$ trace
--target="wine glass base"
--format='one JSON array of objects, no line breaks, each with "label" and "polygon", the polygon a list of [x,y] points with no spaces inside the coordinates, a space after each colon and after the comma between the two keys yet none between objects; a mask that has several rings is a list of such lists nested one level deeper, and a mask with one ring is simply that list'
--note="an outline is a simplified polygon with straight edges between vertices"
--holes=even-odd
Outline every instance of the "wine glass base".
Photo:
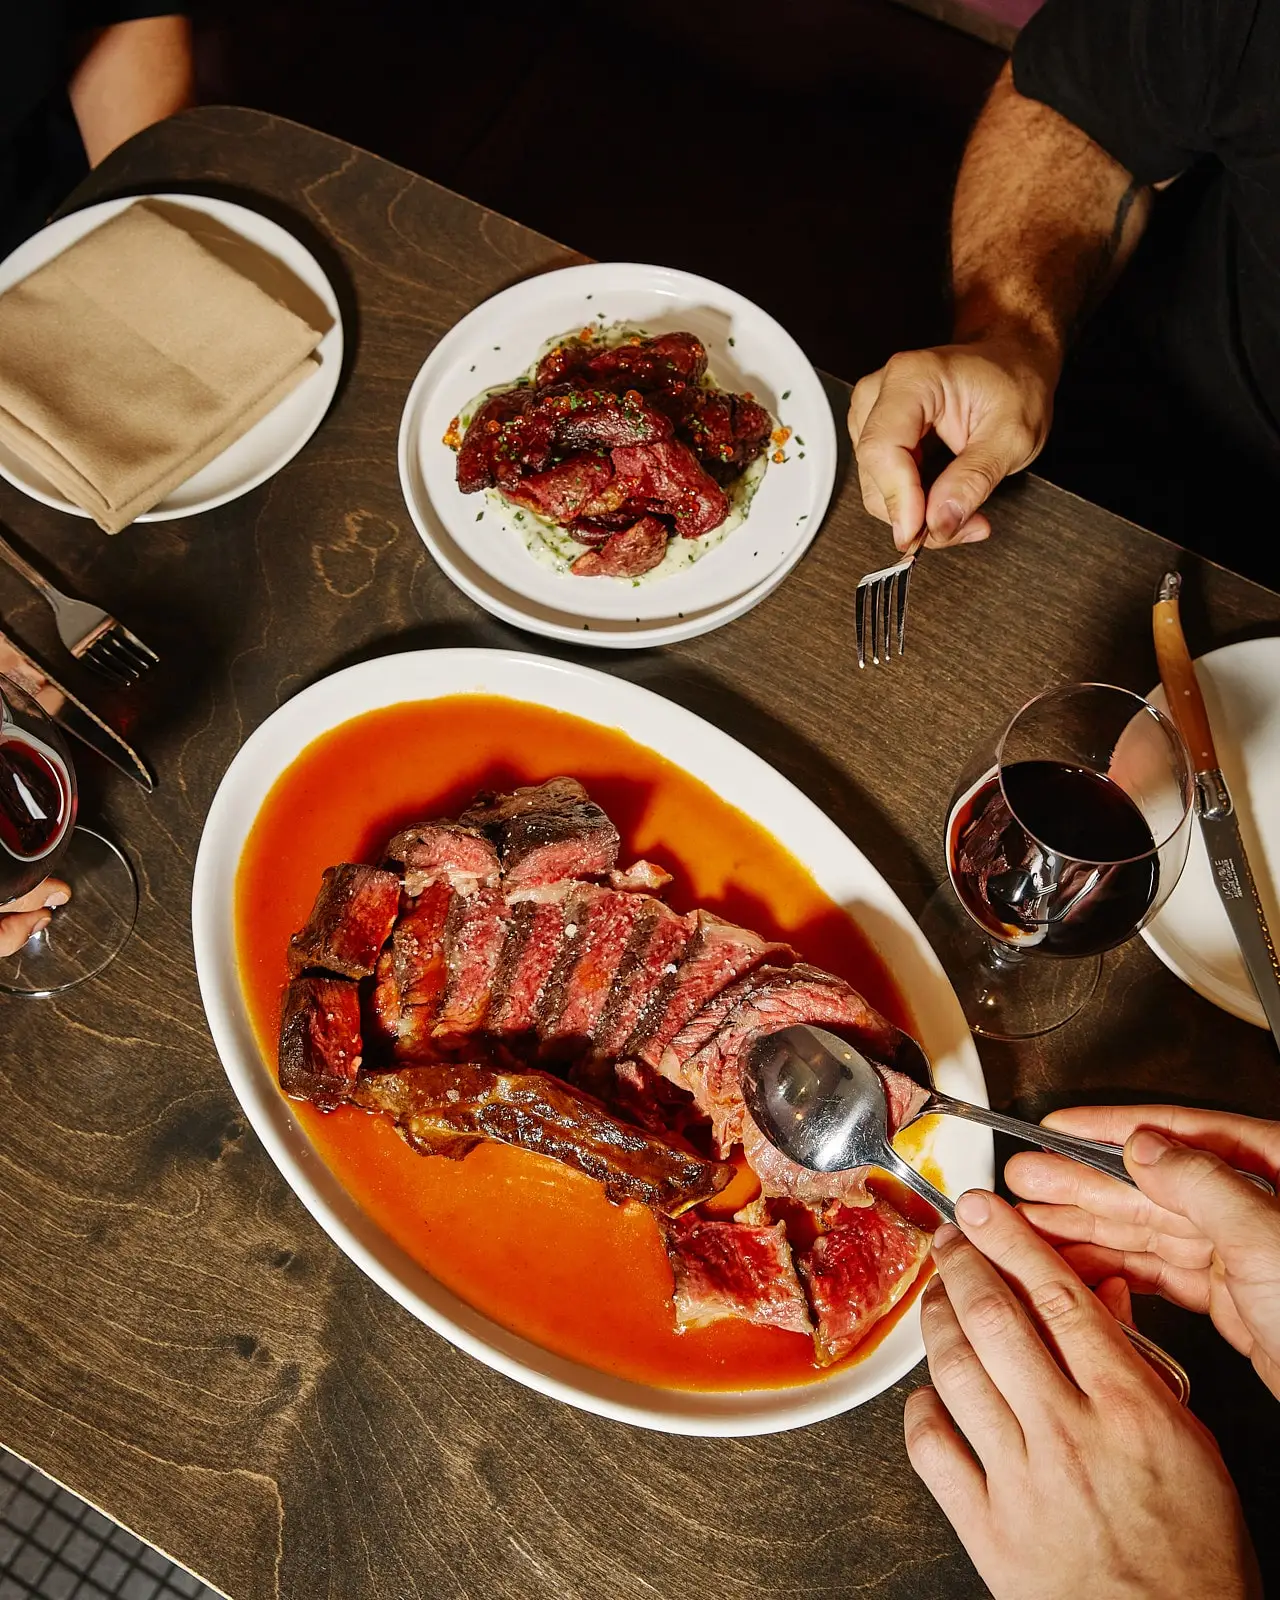
[{"label": "wine glass base", "polygon": [[937,891],[919,916],[920,927],[942,964],[956,992],[970,1028],[976,1035],[1001,1040],[1027,1039],[1049,1033],[1074,1017],[1093,996],[1101,968],[1101,957],[1060,958],[1013,951],[990,940],[965,911],[948,882]]},{"label": "wine glass base", "polygon": [[113,843],[87,828],[77,826],[55,872],[71,886],[73,896],[67,906],[54,910],[50,924],[12,956],[0,960],[0,993],[38,998],[58,993],[102,971],[115,958],[132,933],[138,910],[138,886],[130,863]]}]

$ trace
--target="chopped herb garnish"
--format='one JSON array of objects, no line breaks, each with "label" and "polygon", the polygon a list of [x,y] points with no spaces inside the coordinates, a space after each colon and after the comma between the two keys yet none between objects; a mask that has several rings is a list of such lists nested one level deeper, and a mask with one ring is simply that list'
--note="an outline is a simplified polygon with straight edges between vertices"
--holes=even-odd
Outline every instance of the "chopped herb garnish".
[{"label": "chopped herb garnish", "polygon": [[804,446],[805,442],[797,433],[796,438],[796,443],[800,446]]},{"label": "chopped herb garnish", "polygon": [[632,587],[640,587],[640,580],[637,578],[632,578]]},{"label": "chopped herb garnish", "polygon": [[788,389],[787,391],[784,391],[781,397],[784,401],[789,399],[792,391]]},{"label": "chopped herb garnish", "polygon": [[809,514],[802,514],[798,520],[800,521],[807,520]]},{"label": "chopped herb garnish", "polygon": [[501,347],[499,346],[495,346],[492,348],[496,351],[500,351]]},{"label": "chopped herb garnish", "polygon": [[798,459],[804,460],[805,456],[805,451],[798,451]]},{"label": "chopped herb garnish", "polygon": [[728,341],[729,346],[733,347],[736,343],[734,336],[729,336]]},{"label": "chopped herb garnish", "polygon": [[517,512],[515,515],[515,520],[519,522],[523,522],[524,518],[524,512]]},{"label": "chopped herb garnish", "polygon": [[588,294],[586,297],[587,301],[593,299],[593,294]]},{"label": "chopped herb garnish", "polygon": [[472,364],[469,371],[474,372],[476,369],[475,364]]},{"label": "chopped herb garnish", "polygon": [[477,522],[483,519],[485,513],[482,509],[477,515],[475,519]]}]

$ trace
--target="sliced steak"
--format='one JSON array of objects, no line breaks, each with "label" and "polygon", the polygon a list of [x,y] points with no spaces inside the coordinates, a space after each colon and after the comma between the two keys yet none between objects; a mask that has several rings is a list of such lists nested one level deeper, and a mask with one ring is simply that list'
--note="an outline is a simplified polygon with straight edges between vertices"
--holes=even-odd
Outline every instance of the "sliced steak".
[{"label": "sliced steak", "polygon": [[487,1021],[487,1031],[504,1039],[534,1032],[536,1026],[539,1001],[555,967],[563,943],[565,903],[572,884],[567,882],[510,897],[512,921],[494,987],[494,996]]},{"label": "sliced steak", "polygon": [[659,1069],[670,1081],[685,1088],[691,1087],[683,1072],[683,1064],[696,1054],[719,1030],[732,1011],[756,988],[770,983],[784,969],[764,964],[753,969],[706,1002],[677,1033],[663,1053]]},{"label": "sliced steak", "polygon": [[620,966],[609,1000],[596,1030],[595,1051],[601,1058],[617,1058],[633,1034],[643,1009],[671,981],[697,926],[696,913],[681,917],[660,902],[647,898],[644,917],[637,923],[630,946]]},{"label": "sliced steak", "polygon": [[727,1317],[807,1335],[814,1331],[809,1309],[792,1259],[784,1225],[756,1226],[692,1216],[662,1223],[663,1240],[674,1276],[674,1308],[679,1329],[699,1328]]},{"label": "sliced steak", "polygon": [[880,1198],[854,1211],[839,1207],[827,1216],[827,1229],[797,1259],[816,1321],[814,1337],[816,1357],[820,1365],[828,1365],[851,1353],[870,1331],[902,1298],[916,1280],[928,1252],[929,1238]]},{"label": "sliced steak", "polygon": [[451,918],[446,937],[445,959],[448,975],[446,991],[432,1035],[443,1044],[454,1042],[481,1029],[487,1016],[491,994],[513,915],[501,891],[493,887],[462,896],[459,916]]},{"label": "sliced steak", "polygon": [[612,1117],[599,1102],[542,1072],[500,1072],[472,1064],[448,1063],[408,1067],[394,1073],[366,1075],[360,1082],[353,1098],[367,1109],[388,1114],[415,1148],[465,1154],[465,1144],[484,1139],[516,1146],[555,1159],[599,1181],[614,1204],[632,1199],[671,1216],[716,1194],[731,1178],[732,1168],[676,1148]]},{"label": "sliced steak", "polygon": [[364,1034],[371,1048],[392,1049],[399,1039],[403,1017],[399,985],[396,977],[394,948],[389,943],[380,954],[375,971],[375,979],[364,1010]]},{"label": "sliced steak", "polygon": [[429,883],[442,880],[467,888],[473,884],[486,887],[498,883],[499,867],[497,852],[490,840],[477,830],[455,822],[442,820],[420,824],[400,831],[389,841],[385,851],[386,862],[399,868],[403,875],[406,893],[417,897]]},{"label": "sliced steak", "polygon": [[445,953],[448,924],[458,896],[448,883],[441,881],[429,885],[408,907],[397,922],[392,941],[393,971],[402,1011],[413,1008],[426,1010],[433,1022],[447,985],[448,973]]},{"label": "sliced steak", "polygon": [[400,883],[395,874],[361,864],[346,863],[326,869],[307,925],[290,939],[289,970],[293,977],[311,967],[352,978],[372,975],[381,949],[390,935],[400,904]]},{"label": "sliced steak", "polygon": [[638,577],[658,566],[665,556],[669,538],[667,526],[654,515],[646,515],[622,530],[613,533],[597,548],[588,550],[574,560],[570,567],[571,573],[578,576]]},{"label": "sliced steak", "polygon": [[697,928],[678,969],[666,975],[666,981],[645,1006],[625,1047],[625,1054],[639,1054],[650,1066],[659,1066],[665,1049],[678,1032],[715,996],[746,973],[765,962],[781,964],[793,954],[787,946],[764,940],[761,936],[700,910],[696,913]]},{"label": "sliced steak", "polygon": [[563,904],[563,916],[559,949],[538,1000],[535,1013],[537,1031],[544,1044],[552,1044],[559,1036],[561,1015],[569,997],[568,984],[585,945],[588,920],[593,903],[610,893],[596,885],[576,881],[571,883]]},{"label": "sliced steak", "polygon": [[559,776],[537,786],[521,787],[508,794],[478,797],[463,815],[462,824],[482,830],[499,847],[504,883],[508,889],[551,884],[563,879],[603,875],[615,867],[620,843],[617,829],[577,780]]},{"label": "sliced steak", "polygon": [[639,927],[648,935],[652,928],[648,897],[623,891],[602,890],[585,909],[583,933],[578,940],[578,957],[567,977],[564,1000],[555,1028],[544,1035],[545,1040],[570,1053],[589,1048],[611,998],[613,989]]},{"label": "sliced steak", "polygon": [[300,977],[290,982],[284,998],[278,1056],[278,1074],[281,1090],[291,1098],[308,1101],[327,1111],[349,1100],[362,1058],[359,991],[356,982],[328,977]]}]

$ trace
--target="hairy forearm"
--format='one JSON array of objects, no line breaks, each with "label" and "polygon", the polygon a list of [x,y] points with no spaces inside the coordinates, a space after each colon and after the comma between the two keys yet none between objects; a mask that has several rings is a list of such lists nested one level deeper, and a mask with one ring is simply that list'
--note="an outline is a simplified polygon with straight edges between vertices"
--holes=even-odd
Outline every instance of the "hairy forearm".
[{"label": "hairy forearm", "polygon": [[192,103],[194,88],[190,25],[185,17],[172,15],[122,22],[100,30],[88,40],[69,82],[69,94],[90,163],[94,165],[135,133]]},{"label": "hairy forearm", "polygon": [[1103,295],[1136,246],[1150,213],[1150,193],[1077,127],[1050,108],[1020,95],[1006,66],[975,127],[958,178],[952,214],[952,264],[956,341],[1017,340],[1055,380],[1073,331]]}]

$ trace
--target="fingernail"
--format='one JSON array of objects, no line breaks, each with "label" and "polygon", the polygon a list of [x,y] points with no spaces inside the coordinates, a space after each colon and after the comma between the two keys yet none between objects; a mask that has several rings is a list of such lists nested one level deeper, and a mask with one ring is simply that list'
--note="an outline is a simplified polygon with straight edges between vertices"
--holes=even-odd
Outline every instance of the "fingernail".
[{"label": "fingernail", "polygon": [[1141,1165],[1156,1165],[1172,1147],[1171,1143],[1159,1134],[1151,1130],[1144,1129],[1135,1133],[1129,1142],[1128,1151],[1134,1161]]},{"label": "fingernail", "polygon": [[37,918],[32,927],[29,937],[33,937],[44,931],[48,927],[52,920],[51,914],[42,914]]},{"label": "fingernail", "polygon": [[941,1248],[945,1247],[954,1241],[963,1237],[959,1229],[950,1223],[944,1222],[933,1234],[932,1247],[935,1253]]},{"label": "fingernail", "polygon": [[979,1191],[969,1191],[962,1195],[956,1204],[957,1215],[964,1223],[974,1226],[981,1226],[989,1220],[991,1209],[987,1195]]},{"label": "fingernail", "polygon": [[988,532],[983,529],[976,529],[962,536],[959,542],[963,544],[967,544],[981,542],[985,541],[989,536]]},{"label": "fingernail", "polygon": [[55,908],[63,906],[69,901],[70,895],[66,889],[56,889],[50,893],[44,902],[45,908]]},{"label": "fingernail", "polygon": [[942,538],[951,538],[967,519],[964,509],[954,500],[948,500],[943,502],[929,519],[930,530],[936,535]]}]

